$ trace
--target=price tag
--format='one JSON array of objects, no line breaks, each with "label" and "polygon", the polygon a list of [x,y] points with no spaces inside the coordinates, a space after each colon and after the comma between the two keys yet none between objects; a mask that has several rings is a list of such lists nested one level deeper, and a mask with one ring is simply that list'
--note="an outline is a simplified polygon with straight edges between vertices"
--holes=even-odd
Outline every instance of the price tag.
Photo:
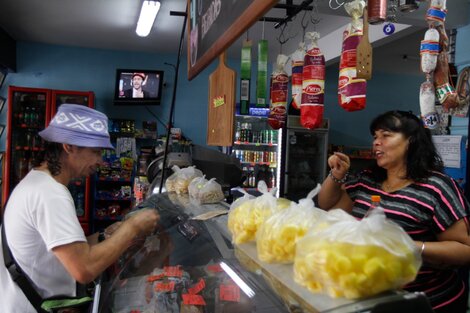
[{"label": "price tag", "polygon": [[164,276],[171,277],[181,277],[182,275],[182,270],[181,270],[179,265],[177,266],[172,266],[164,267]]},{"label": "price tag", "polygon": [[188,305],[206,305],[205,301],[203,297],[199,295],[187,294],[183,294],[182,296],[183,300],[183,304]]},{"label": "price tag", "polygon": [[152,275],[147,278],[147,282],[153,282],[157,280],[161,280],[164,276],[164,273],[163,273],[156,275]]},{"label": "price tag", "polygon": [[191,294],[198,294],[201,290],[205,288],[205,283],[204,279],[201,278],[198,282],[197,284],[196,284],[192,287],[188,289],[188,293]]},{"label": "price tag", "polygon": [[240,288],[236,285],[220,285],[220,289],[219,296],[220,300],[225,301],[236,302],[240,302]]},{"label": "price tag", "polygon": [[174,282],[165,283],[161,282],[157,283],[155,287],[155,291],[160,292],[170,292],[174,291],[175,287],[175,282],[173,281]]},{"label": "price tag", "polygon": [[208,265],[207,267],[208,271],[210,271],[215,273],[222,272],[223,270],[220,265],[221,264],[211,264],[213,265]]}]

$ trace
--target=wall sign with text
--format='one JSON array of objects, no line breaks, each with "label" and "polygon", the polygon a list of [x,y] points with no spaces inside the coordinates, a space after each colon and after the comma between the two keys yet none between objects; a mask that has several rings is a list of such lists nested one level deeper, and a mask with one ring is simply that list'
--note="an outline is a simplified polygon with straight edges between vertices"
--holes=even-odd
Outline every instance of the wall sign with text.
[{"label": "wall sign with text", "polygon": [[188,30],[187,34],[188,42],[188,79],[191,80],[213,61],[220,53],[224,51],[248,29],[252,25],[257,21],[272,7],[279,1],[276,0],[188,0]]}]

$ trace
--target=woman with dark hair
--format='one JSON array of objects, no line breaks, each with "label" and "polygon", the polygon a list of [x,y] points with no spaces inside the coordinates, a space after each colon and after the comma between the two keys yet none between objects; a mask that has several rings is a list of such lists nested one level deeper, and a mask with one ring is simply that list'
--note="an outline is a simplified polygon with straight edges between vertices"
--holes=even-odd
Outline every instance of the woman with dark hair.
[{"label": "woman with dark hair", "polygon": [[318,197],[318,205],[323,209],[341,208],[358,218],[363,218],[371,204],[371,195],[381,196],[381,205],[387,217],[401,226],[415,242],[423,257],[423,264],[415,281],[403,287],[409,291],[420,291],[425,293],[436,313],[448,312],[457,313],[466,313],[468,296],[467,267],[470,263],[470,243],[468,219],[469,211],[469,204],[458,184],[451,178],[443,173],[443,163],[434,145],[429,130],[424,128],[420,120],[410,112],[398,111],[390,111],[380,115],[373,120],[370,126],[370,131],[374,138],[372,149],[376,162],[372,167],[351,178],[348,174],[350,163],[349,157],[342,153],[335,153],[327,160],[331,170],[324,182]]}]

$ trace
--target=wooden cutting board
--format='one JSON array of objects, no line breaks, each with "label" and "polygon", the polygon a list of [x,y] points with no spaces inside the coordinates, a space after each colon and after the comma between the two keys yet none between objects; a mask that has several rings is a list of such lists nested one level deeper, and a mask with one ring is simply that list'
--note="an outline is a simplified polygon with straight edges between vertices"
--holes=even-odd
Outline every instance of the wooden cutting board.
[{"label": "wooden cutting board", "polygon": [[368,24],[369,26],[368,19],[367,6],[365,6],[363,16],[363,34],[362,38],[357,47],[356,54],[356,60],[357,78],[360,78],[368,80],[371,79],[372,73],[372,48],[369,39]]},{"label": "wooden cutting board", "polygon": [[208,115],[207,138],[207,145],[218,146],[232,146],[234,138],[234,126],[235,104],[236,82],[236,72],[228,67],[225,62],[225,51],[219,57],[219,64],[215,71],[209,76],[209,98]]}]

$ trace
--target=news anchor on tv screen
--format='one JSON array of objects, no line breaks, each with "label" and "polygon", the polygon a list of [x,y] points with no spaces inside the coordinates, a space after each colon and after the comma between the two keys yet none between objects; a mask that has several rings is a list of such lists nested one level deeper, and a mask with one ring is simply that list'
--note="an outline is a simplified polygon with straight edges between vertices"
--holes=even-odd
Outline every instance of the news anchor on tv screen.
[{"label": "news anchor on tv screen", "polygon": [[148,76],[143,73],[133,73],[131,83],[132,88],[127,89],[123,91],[125,93],[123,94],[125,98],[149,98],[150,96],[149,92],[144,90],[143,91],[143,86],[145,86],[148,78]]}]

